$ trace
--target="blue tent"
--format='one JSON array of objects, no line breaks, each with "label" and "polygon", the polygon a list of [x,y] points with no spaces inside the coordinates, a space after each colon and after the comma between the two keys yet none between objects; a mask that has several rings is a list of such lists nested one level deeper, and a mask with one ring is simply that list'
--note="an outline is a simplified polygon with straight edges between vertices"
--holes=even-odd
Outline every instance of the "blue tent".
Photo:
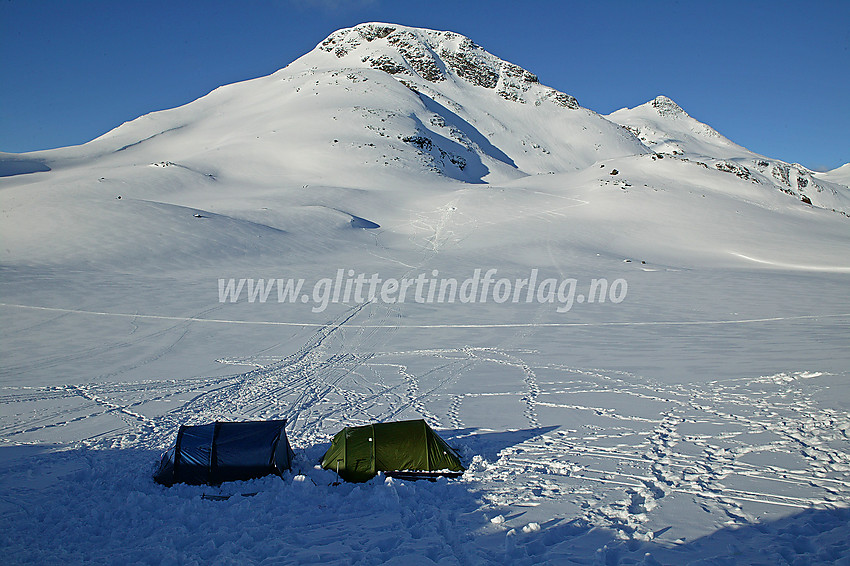
[{"label": "blue tent", "polygon": [[252,479],[272,474],[281,475],[283,471],[290,469],[294,455],[285,433],[286,420],[271,420],[273,421],[217,422],[195,426],[181,425],[175,443],[162,457],[153,480],[168,487],[177,483],[218,485],[223,482]]}]

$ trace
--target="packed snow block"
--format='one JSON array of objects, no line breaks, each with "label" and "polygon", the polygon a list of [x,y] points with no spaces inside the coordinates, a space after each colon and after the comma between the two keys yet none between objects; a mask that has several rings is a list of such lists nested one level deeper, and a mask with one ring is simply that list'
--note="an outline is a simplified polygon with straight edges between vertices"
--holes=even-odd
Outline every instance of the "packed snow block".
[{"label": "packed snow block", "polygon": [[285,433],[286,420],[270,420],[272,421],[218,422],[195,426],[181,425],[175,443],[162,457],[154,479],[157,483],[168,486],[178,483],[197,485],[217,485],[227,481],[248,480],[272,474],[281,475],[283,471],[290,469],[294,455]]},{"label": "packed snow block", "polygon": [[422,420],[413,420],[389,423],[379,423],[358,427],[347,427],[335,435],[331,445],[322,460],[322,467],[339,473],[342,479],[352,482],[366,482],[379,472],[408,479],[430,478],[440,476],[457,477],[465,471],[456,452]]}]

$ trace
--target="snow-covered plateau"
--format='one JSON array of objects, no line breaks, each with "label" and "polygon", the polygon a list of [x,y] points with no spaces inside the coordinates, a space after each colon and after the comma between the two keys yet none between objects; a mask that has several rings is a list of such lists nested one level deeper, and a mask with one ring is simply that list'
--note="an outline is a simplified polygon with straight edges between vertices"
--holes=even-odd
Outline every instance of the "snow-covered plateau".
[{"label": "snow-covered plateau", "polygon": [[[23,154],[0,154],[0,548],[10,564],[765,564],[850,564],[850,191],[846,166],[824,174],[754,153],[725,138],[665,97],[602,116],[458,34],[374,22],[335,32],[313,50],[271,76],[225,86],[185,106],[140,117],[80,146]],[[283,476],[213,486],[155,485],[152,470],[182,424],[285,417],[296,466]],[[468,470],[461,478],[413,482],[379,476],[365,484],[341,483],[316,465],[341,427],[422,417],[460,453]]]}]

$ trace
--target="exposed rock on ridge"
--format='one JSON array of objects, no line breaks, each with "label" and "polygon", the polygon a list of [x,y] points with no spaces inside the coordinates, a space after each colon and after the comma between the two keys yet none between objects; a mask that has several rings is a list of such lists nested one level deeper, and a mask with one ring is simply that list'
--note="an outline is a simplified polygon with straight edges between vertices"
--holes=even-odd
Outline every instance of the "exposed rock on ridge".
[{"label": "exposed rock on ridge", "polygon": [[[547,100],[566,108],[576,109],[580,106],[573,96],[542,85],[536,75],[514,64],[502,60],[488,52],[468,38],[454,32],[425,30],[386,24],[362,24],[332,34],[319,45],[319,49],[341,58],[357,56],[361,62],[392,75],[403,75],[420,78],[433,83],[449,80],[460,79],[479,87],[492,89],[505,100],[521,103],[540,103]],[[373,49],[379,44],[384,44],[391,49]]]}]

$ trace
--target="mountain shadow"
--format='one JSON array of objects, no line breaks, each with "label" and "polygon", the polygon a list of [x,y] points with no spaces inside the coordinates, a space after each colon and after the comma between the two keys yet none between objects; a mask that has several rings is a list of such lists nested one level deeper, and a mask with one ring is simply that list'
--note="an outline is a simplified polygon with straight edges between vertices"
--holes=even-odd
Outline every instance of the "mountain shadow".
[{"label": "mountain shadow", "polygon": [[0,177],[8,177],[39,172],[46,172],[52,169],[42,161],[35,159],[22,159],[14,158],[8,159],[4,158],[0,158]]},{"label": "mountain shadow", "polygon": [[500,161],[513,168],[518,169],[517,165],[510,157],[497,147],[492,144],[487,137],[483,134],[473,125],[432,98],[419,91],[416,92],[427,109],[442,117],[445,121],[447,126],[454,127],[463,134],[466,138],[477,146],[486,155],[496,160]]}]

